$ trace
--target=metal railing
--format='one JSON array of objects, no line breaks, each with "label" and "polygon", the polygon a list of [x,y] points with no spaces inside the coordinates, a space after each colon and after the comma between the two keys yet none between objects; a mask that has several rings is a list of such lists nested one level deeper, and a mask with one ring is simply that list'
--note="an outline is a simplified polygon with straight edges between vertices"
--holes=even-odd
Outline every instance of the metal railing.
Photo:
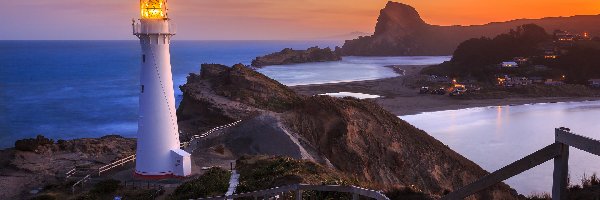
[{"label": "metal railing", "polygon": [[74,175],[75,175],[77,169],[75,168],[77,167],[73,167],[72,169],[65,173],[65,179],[68,179]]},{"label": "metal railing", "polygon": [[256,199],[268,199],[280,195],[283,193],[295,192],[295,200],[302,200],[303,191],[310,191],[333,192],[350,193],[353,195],[352,200],[358,200],[360,196],[368,197],[373,199],[380,200],[388,200],[390,199],[379,191],[378,191],[352,186],[328,185],[314,185],[299,184],[295,185],[292,185],[272,188],[270,189],[238,194],[217,197],[201,198],[197,200],[221,200],[241,198],[248,197],[252,197]]},{"label": "metal railing", "polygon": [[180,145],[181,148],[186,148],[190,146],[193,142],[197,140],[206,138],[214,133],[218,131],[224,130],[235,126],[242,122],[242,120],[238,120],[229,124],[224,125],[213,128],[206,132],[199,135],[195,135],[191,136],[190,140],[186,142],[182,142]]},{"label": "metal railing", "polygon": [[539,150],[534,153],[523,158],[492,173],[478,180],[443,197],[442,199],[446,200],[463,199],[503,181],[537,166],[545,162],[554,159],[554,165],[552,195],[552,200],[565,200],[567,197],[569,147],[573,147],[595,155],[600,156],[600,141],[571,133],[568,128],[559,128],[555,130],[555,143]]},{"label": "metal railing", "polygon": [[89,174],[87,175],[72,185],[72,193],[75,193],[75,189],[78,185],[82,185],[80,186],[83,187],[83,183],[84,184],[91,179],[91,174]]},{"label": "metal railing", "polygon": [[134,154],[132,155],[127,157],[116,161],[106,165],[99,168],[98,169],[98,176],[102,175],[100,174],[114,168],[125,165],[126,164],[130,162],[134,162],[136,159],[136,154]]},{"label": "metal railing", "polygon": [[169,21],[166,26],[162,26],[164,25],[160,23],[153,24],[155,23],[150,23],[142,25],[143,24],[138,23],[134,23],[132,26],[134,35],[145,34],[156,34],[175,35],[177,32],[177,26],[174,22]]}]

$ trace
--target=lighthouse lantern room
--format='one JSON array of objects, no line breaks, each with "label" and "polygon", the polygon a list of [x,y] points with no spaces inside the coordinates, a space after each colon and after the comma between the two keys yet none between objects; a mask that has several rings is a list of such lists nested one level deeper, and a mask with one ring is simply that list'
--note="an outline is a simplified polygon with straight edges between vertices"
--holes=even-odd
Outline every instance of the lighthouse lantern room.
[{"label": "lighthouse lantern room", "polygon": [[141,46],[141,66],[138,131],[137,138],[136,175],[143,178],[152,178],[183,177],[191,174],[191,165],[190,154],[180,149],[179,133],[175,105],[174,91],[170,60],[170,42],[175,33],[167,14],[167,0],[140,0],[141,18],[137,23],[133,22],[133,34],[139,38]]}]

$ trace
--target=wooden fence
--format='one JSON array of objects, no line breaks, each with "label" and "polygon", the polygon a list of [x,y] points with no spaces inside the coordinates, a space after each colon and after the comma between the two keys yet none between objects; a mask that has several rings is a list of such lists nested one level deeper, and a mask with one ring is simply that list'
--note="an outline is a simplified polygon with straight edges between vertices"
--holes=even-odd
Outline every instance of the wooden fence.
[{"label": "wooden fence", "polygon": [[98,176],[101,176],[101,172],[102,173],[117,167],[122,166],[130,162],[134,162],[136,159],[136,154],[135,154],[119,160],[118,160],[102,167],[98,168]]},{"label": "wooden fence", "polygon": [[523,158],[484,177],[478,180],[443,197],[442,200],[448,200],[463,199],[503,181],[524,172],[545,162],[554,159],[553,185],[552,190],[552,200],[565,200],[567,196],[569,147],[573,147],[595,155],[600,156],[600,141],[571,133],[569,129],[565,128],[559,128],[555,130],[555,143],[539,150],[534,153]]},{"label": "wooden fence", "polygon": [[91,174],[89,174],[87,175],[80,180],[73,184],[72,187],[72,191],[73,195],[75,193],[75,189],[77,186],[84,187],[84,184],[90,180],[91,178]]},{"label": "wooden fence", "polygon": [[225,196],[205,198],[197,200],[223,200],[240,198],[249,197],[256,199],[268,199],[284,193],[294,192],[296,200],[302,200],[303,191],[335,192],[348,193],[352,194],[352,200],[358,200],[360,196],[367,197],[378,200],[388,200],[390,199],[379,191],[371,190],[363,188],[352,186],[326,185],[314,185],[298,184],[296,185],[292,185],[251,192],[245,193],[236,194]]},{"label": "wooden fence", "polygon": [[[190,147],[193,141],[203,139],[209,136],[218,131],[233,127],[239,124],[243,120],[239,120],[232,123],[216,127],[202,134],[192,136],[190,140],[186,142],[181,142],[181,147],[184,148]],[[122,166],[130,162],[135,162],[136,158],[136,154],[134,154],[129,156],[98,168],[97,172],[98,178],[103,173],[117,167]],[[82,185],[91,179],[92,174],[88,174],[82,178],[75,183],[72,187],[73,193],[75,192],[75,188]],[[75,175],[78,171],[77,167],[72,168],[72,169],[65,173],[65,179],[67,180]],[[93,171],[88,173],[94,173]]]}]

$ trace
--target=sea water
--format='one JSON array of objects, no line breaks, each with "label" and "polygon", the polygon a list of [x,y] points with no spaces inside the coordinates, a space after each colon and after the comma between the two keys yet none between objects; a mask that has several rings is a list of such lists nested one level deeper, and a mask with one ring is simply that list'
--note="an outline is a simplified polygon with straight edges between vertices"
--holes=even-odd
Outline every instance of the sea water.
[{"label": "sea water", "polygon": [[[137,121],[141,52],[138,40],[130,41],[0,41],[0,148],[12,147],[16,139],[28,138],[41,134],[53,139],[67,139],[91,137],[98,137],[111,134],[117,134],[134,138],[137,130]],[[249,64],[255,57],[278,51],[284,48],[303,49],[314,46],[333,47],[341,45],[339,41],[175,41],[171,45],[172,66],[176,100],[180,103],[182,96],[178,86],[185,84],[188,73],[199,73],[201,63],[216,63],[230,66],[238,63]],[[269,76],[288,85],[294,85],[374,79],[397,76],[392,70],[382,66],[394,64],[423,64],[440,63],[450,57],[345,57],[344,61],[268,67],[259,70]]]},{"label": "sea water", "polygon": [[[134,138],[137,128],[137,121],[141,52],[138,40],[129,41],[0,41],[0,148],[11,147],[17,139],[33,137],[39,133],[54,139],[67,139],[89,137],[97,137],[110,134],[117,134]],[[199,73],[201,63],[218,63],[230,66],[238,63],[249,64],[253,58],[286,48],[305,49],[312,46],[333,47],[342,43],[335,41],[173,41],[171,47],[173,76],[177,102],[181,101],[181,93],[177,86],[184,84],[189,73]]]},{"label": "sea water", "polygon": [[[600,101],[585,102],[552,103],[515,106],[498,106],[434,112],[399,117],[425,131],[451,148],[479,165],[486,170],[492,172],[501,168],[551,144],[555,141],[554,128],[569,127],[573,133],[600,140]],[[509,179],[505,182],[523,194],[550,192],[552,185],[553,162],[549,161],[537,167]],[[592,173],[600,172],[600,157],[588,153],[574,148],[570,148],[569,169],[572,183],[578,184],[585,173],[589,177]]]}]

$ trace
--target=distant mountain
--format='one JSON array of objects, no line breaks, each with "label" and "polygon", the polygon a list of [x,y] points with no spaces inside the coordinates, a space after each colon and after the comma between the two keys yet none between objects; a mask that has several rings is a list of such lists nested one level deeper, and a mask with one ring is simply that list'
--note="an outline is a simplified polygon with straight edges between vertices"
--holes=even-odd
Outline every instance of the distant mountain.
[{"label": "distant mountain", "polygon": [[392,56],[415,55],[451,55],[458,45],[462,42],[471,38],[488,37],[492,37],[508,31],[512,28],[525,24],[536,24],[549,31],[560,29],[576,33],[588,32],[593,36],[600,36],[600,15],[593,15],[565,17],[551,17],[539,19],[521,19],[504,22],[496,22],[483,25],[461,26],[445,26],[431,25],[425,22],[420,16],[416,9],[408,5],[389,1],[381,12],[373,35],[346,41],[343,47],[343,55],[371,56]]}]

